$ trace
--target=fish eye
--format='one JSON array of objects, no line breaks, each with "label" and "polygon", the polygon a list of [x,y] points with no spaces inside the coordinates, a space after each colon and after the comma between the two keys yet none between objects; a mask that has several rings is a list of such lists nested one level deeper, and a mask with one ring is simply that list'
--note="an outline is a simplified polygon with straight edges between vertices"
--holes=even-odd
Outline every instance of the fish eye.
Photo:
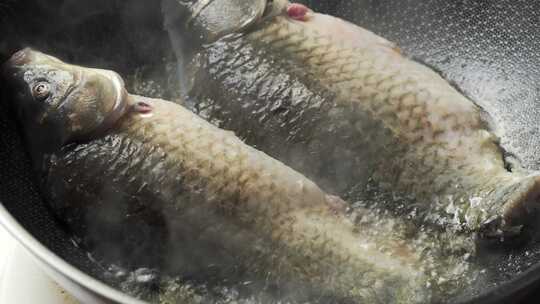
[{"label": "fish eye", "polygon": [[44,82],[40,82],[33,86],[32,93],[35,98],[39,100],[42,100],[48,97],[50,93],[50,86],[48,83]]}]

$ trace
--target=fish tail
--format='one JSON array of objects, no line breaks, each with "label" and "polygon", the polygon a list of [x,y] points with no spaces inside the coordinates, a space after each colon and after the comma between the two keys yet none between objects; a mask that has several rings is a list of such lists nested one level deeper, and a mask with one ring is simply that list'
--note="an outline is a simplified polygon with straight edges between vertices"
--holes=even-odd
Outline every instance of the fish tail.
[{"label": "fish tail", "polygon": [[493,194],[494,203],[488,213],[493,215],[483,222],[480,227],[479,234],[481,239],[506,243],[518,240],[528,239],[531,235],[530,231],[536,230],[540,213],[540,175],[535,174],[526,176],[508,185],[499,188]]}]

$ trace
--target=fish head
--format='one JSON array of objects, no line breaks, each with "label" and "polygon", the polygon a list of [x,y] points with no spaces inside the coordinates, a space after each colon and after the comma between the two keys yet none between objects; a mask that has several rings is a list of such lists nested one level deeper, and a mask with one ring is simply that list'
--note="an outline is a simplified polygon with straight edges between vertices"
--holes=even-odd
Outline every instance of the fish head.
[{"label": "fish head", "polygon": [[277,3],[287,3],[287,1],[281,0],[175,0],[170,0],[174,2],[175,8],[173,8],[183,26],[185,32],[190,34],[192,39],[197,40],[204,44],[213,42],[229,34],[241,32],[248,27],[261,20],[269,11],[273,11]]},{"label": "fish head", "polygon": [[22,127],[25,139],[30,146],[39,150],[52,150],[57,149],[71,142],[88,140],[109,128],[121,115],[125,109],[127,95],[122,78],[114,72],[105,70],[86,68],[66,63],[54,57],[31,49],[26,48],[17,52],[6,62],[2,66],[2,75],[10,90],[11,104]]}]

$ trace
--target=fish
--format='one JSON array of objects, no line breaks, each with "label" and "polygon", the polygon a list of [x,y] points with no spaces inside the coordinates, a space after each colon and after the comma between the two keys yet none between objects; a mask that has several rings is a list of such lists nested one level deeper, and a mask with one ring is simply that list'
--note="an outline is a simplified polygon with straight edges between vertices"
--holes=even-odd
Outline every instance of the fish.
[{"label": "fish", "polygon": [[[417,255],[405,246],[393,243],[382,252],[375,245],[379,237],[384,243],[385,233],[363,234],[347,215],[346,203],[336,196],[329,195],[303,175],[245,143],[231,132],[218,128],[184,107],[172,102],[128,94],[121,77],[113,71],[83,67],[66,63],[50,55],[26,48],[13,55],[3,68],[3,74],[13,91],[11,102],[22,130],[23,137],[32,157],[43,193],[55,214],[78,236],[99,229],[93,243],[108,235],[108,226],[114,234],[119,232],[118,241],[135,237],[119,226],[156,225],[157,229],[149,234],[150,242],[182,242],[173,245],[181,248],[172,252],[163,252],[179,269],[198,274],[210,265],[222,269],[244,267],[251,277],[273,281],[285,290],[345,299],[351,303],[425,303],[431,297],[426,287],[426,276],[418,266]],[[140,250],[146,245],[136,241],[133,250]],[[160,250],[166,251],[173,247],[161,246]]]},{"label": "fish", "polygon": [[514,244],[528,238],[533,232],[538,213],[540,186],[539,172],[523,170],[517,163],[507,161],[497,135],[497,128],[485,112],[432,69],[403,55],[397,45],[365,29],[338,18],[313,11],[307,6],[282,0],[269,1],[258,19],[251,19],[247,26],[225,12],[218,12],[215,18],[228,19],[225,35],[210,35],[214,30],[203,26],[194,29],[184,16],[198,20],[189,8],[201,1],[163,1],[165,24],[178,60],[179,80],[188,106],[196,113],[221,128],[233,131],[247,143],[281,161],[310,178],[325,190],[350,202],[370,200],[375,207],[390,211],[400,216],[410,216],[417,225],[438,227],[470,235],[478,240],[478,244]]}]

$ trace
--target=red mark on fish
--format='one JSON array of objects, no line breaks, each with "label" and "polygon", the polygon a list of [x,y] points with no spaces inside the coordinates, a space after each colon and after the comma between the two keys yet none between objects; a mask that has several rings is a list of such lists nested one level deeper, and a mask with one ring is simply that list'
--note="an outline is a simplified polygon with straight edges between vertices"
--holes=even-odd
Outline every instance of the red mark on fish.
[{"label": "red mark on fish", "polygon": [[287,15],[292,19],[299,21],[307,21],[312,15],[312,11],[306,6],[302,4],[296,3],[292,3],[288,5],[287,10]]},{"label": "red mark on fish", "polygon": [[141,114],[148,114],[152,112],[152,106],[149,104],[145,102],[140,101],[136,103],[135,103],[133,107],[134,111]]}]

